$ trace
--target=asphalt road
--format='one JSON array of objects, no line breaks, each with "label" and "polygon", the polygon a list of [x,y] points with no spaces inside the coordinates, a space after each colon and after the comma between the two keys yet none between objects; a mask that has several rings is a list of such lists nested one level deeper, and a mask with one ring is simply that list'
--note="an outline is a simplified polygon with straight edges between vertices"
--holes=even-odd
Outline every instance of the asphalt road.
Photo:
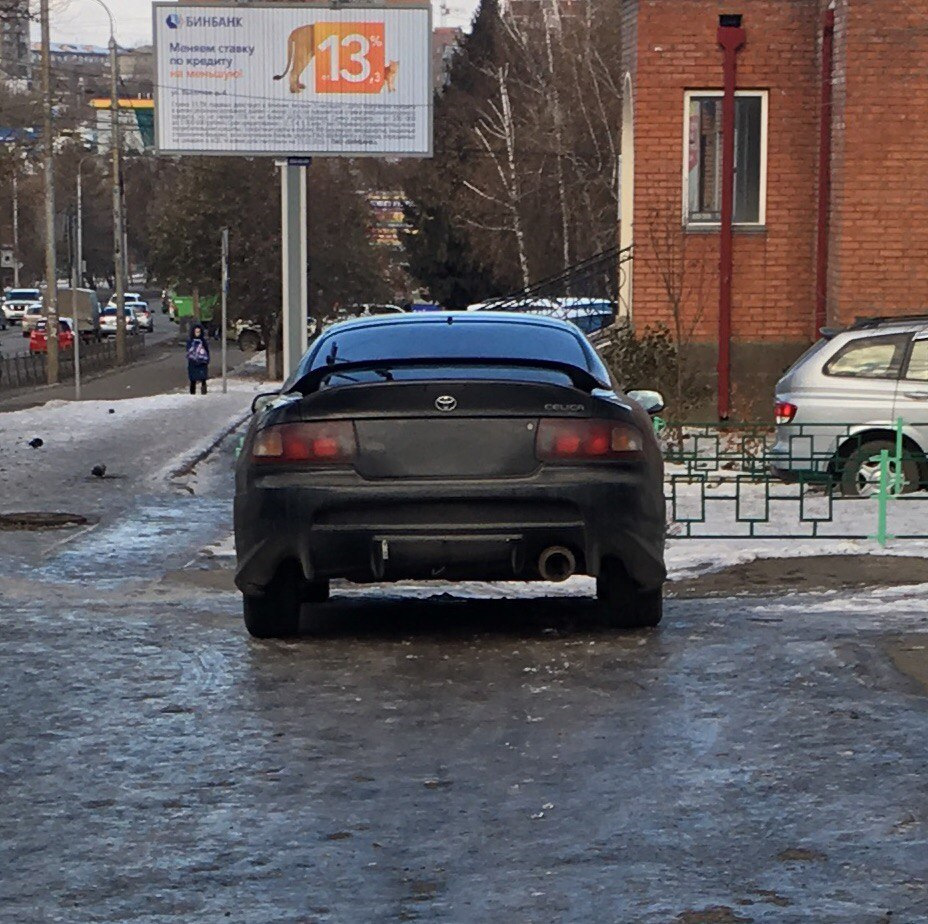
[{"label": "asphalt road", "polygon": [[924,589],[895,589],[892,607],[871,593],[669,600],[664,624],[653,632],[617,633],[598,626],[585,599],[465,599],[453,593],[421,601],[386,591],[363,597],[348,585],[337,589],[324,634],[290,643],[252,641],[242,629],[238,598],[206,580],[225,566],[198,551],[228,534],[232,440],[172,492],[143,494],[109,527],[82,533],[0,574],[0,714],[5,717],[0,746],[0,831],[4,872],[0,880],[0,920],[154,922],[163,920],[269,922],[451,921],[456,922],[914,922],[928,919],[928,816],[926,686],[904,657],[924,660],[928,629]]}]

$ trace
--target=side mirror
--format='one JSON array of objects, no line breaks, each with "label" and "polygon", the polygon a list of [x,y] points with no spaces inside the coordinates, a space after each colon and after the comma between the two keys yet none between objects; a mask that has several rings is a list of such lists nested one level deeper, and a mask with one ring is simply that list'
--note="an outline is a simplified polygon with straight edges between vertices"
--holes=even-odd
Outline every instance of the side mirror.
[{"label": "side mirror", "polygon": [[272,403],[279,397],[279,392],[275,392],[271,393],[259,393],[253,400],[251,406],[252,414],[257,413],[263,410]]},{"label": "side mirror", "polygon": [[653,415],[658,414],[665,409],[665,402],[663,396],[659,392],[651,390],[633,390],[627,392],[627,396],[641,405],[648,414]]}]

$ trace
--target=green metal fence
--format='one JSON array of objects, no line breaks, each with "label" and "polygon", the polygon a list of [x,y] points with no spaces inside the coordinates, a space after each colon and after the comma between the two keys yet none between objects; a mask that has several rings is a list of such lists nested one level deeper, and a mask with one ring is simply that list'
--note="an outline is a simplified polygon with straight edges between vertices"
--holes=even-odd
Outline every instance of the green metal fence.
[{"label": "green metal fence", "polygon": [[848,424],[789,425],[778,429],[766,424],[683,425],[657,420],[655,424],[665,453],[669,535],[674,538],[733,539],[872,539],[884,545],[891,539],[928,539],[928,460],[911,434],[928,434],[928,425],[899,420],[891,427],[874,428]]}]

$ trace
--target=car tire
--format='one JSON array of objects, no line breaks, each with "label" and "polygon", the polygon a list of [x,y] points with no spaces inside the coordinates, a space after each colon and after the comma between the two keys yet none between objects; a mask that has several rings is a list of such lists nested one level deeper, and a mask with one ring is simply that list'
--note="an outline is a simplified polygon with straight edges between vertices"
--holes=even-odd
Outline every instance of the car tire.
[{"label": "car tire", "polygon": [[304,582],[302,596],[303,603],[324,603],[328,601],[330,596],[330,585],[328,580],[319,580],[310,582]]},{"label": "car tire", "polygon": [[299,635],[301,607],[304,601],[306,585],[298,564],[292,563],[281,568],[270,585],[266,587],[263,596],[244,595],[243,600],[243,612],[246,629],[252,637],[261,639],[293,637]]},{"label": "car tire", "polygon": [[[890,455],[890,474],[892,478],[895,474],[895,466],[892,458],[896,451],[895,443],[889,440],[874,440],[863,444],[850,455],[842,465],[840,485],[842,495],[849,497],[872,497],[879,491],[879,458],[882,451],[887,450]],[[903,478],[902,493],[909,493],[919,490],[921,482],[919,464],[914,458],[902,458],[902,472]]]},{"label": "car tire", "polygon": [[238,340],[238,344],[241,351],[247,353],[251,353],[256,352],[260,349],[261,343],[259,336],[255,333],[250,331],[245,331],[240,334]]},{"label": "car tire", "polygon": [[597,595],[602,617],[611,627],[626,629],[652,628],[658,625],[662,618],[662,587],[644,591],[631,579],[621,561],[616,559],[607,559],[602,562],[600,573],[597,578]]}]

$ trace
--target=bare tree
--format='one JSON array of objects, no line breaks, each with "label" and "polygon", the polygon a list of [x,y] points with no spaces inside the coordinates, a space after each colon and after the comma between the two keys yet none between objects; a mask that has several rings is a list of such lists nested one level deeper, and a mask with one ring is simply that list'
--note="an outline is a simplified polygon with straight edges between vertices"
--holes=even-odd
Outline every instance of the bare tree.
[{"label": "bare tree", "polygon": [[690,347],[704,314],[702,294],[705,277],[705,261],[700,255],[692,253],[689,244],[691,239],[684,228],[674,201],[670,201],[661,208],[654,209],[644,226],[648,229],[644,248],[636,246],[636,254],[642,254],[646,266],[656,274],[666,299],[677,356],[674,380],[675,404],[679,411],[685,406],[691,369],[689,362]]},{"label": "bare tree", "polygon": [[515,241],[523,285],[527,286],[531,281],[522,213],[523,202],[526,195],[522,172],[516,158],[516,127],[511,104],[509,85],[509,65],[502,65],[493,69],[499,98],[489,100],[474,129],[474,134],[493,164],[498,182],[498,192],[491,192],[489,188],[481,188],[469,180],[464,180],[464,186],[484,200],[502,209],[501,225],[465,217],[467,223],[478,229],[511,233]]}]

